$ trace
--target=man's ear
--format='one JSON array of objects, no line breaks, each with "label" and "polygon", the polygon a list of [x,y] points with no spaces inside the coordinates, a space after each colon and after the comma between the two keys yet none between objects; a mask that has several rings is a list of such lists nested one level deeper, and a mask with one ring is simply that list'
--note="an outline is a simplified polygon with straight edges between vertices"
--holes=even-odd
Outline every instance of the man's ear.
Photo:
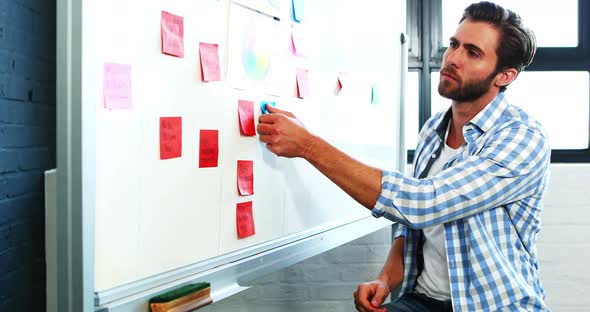
[{"label": "man's ear", "polygon": [[498,87],[506,86],[508,85],[515,80],[518,75],[517,69],[513,68],[507,68],[502,71],[496,74],[496,79],[495,77],[494,84]]}]

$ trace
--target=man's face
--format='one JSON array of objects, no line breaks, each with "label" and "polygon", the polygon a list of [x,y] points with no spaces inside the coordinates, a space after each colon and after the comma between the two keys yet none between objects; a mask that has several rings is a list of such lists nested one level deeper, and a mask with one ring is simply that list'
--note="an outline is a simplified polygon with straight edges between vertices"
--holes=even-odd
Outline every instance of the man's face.
[{"label": "man's face", "polygon": [[484,22],[476,22],[465,19],[458,27],[456,32],[450,41],[448,49],[444,52],[442,67],[440,73],[440,82],[438,87],[438,91],[441,96],[460,102],[466,102],[475,100],[479,98],[489,90],[496,76],[496,66],[497,60],[496,47],[499,41],[499,32],[489,24]]}]

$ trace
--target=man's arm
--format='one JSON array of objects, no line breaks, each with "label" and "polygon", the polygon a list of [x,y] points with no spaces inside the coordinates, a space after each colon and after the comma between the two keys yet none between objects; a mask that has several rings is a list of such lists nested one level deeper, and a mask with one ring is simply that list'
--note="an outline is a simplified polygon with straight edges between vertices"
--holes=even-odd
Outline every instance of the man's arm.
[{"label": "man's arm", "polygon": [[388,286],[390,291],[396,288],[400,285],[404,278],[404,266],[403,262],[404,254],[405,237],[402,236],[395,239],[384,266],[381,272],[378,277],[378,279],[384,281]]},{"label": "man's arm", "polygon": [[267,105],[268,110],[273,114],[260,116],[258,128],[260,135],[260,140],[266,143],[269,150],[277,155],[287,157],[302,157],[306,160],[358,202],[369,209],[373,208],[381,191],[381,170],[364,164],[347,155],[319,137],[309,133],[291,114]]},{"label": "man's arm", "polygon": [[549,163],[550,150],[544,135],[540,130],[529,125],[515,123],[492,134],[488,141],[476,155],[472,155],[458,164],[447,169],[435,176],[423,179],[408,177],[397,171],[388,172],[367,166],[353,159],[318,137],[310,133],[294,118],[285,115],[290,113],[268,108],[273,114],[260,116],[258,128],[260,140],[267,143],[268,149],[279,156],[292,157],[303,157],[356,200],[368,208],[377,216],[382,216],[412,228],[423,228],[459,219],[530,196],[537,192]]},{"label": "man's arm", "polygon": [[525,124],[514,124],[493,133],[477,154],[468,156],[460,162],[434,176],[423,179],[415,179],[394,171],[383,173],[383,189],[373,210],[373,214],[385,217],[415,229],[427,227],[456,220],[517,201],[535,194],[544,186],[543,182],[549,163],[550,151],[544,135],[540,130]]},{"label": "man's arm", "polygon": [[353,198],[368,209],[373,208],[381,191],[381,184],[382,170],[375,168],[364,164],[340,151],[319,137],[314,137],[310,144],[312,146],[303,157],[305,159]]}]

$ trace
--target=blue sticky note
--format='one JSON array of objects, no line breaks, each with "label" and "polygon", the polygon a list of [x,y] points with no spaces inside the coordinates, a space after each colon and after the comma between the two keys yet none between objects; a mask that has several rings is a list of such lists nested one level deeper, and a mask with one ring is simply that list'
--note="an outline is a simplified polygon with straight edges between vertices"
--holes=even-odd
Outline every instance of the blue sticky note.
[{"label": "blue sticky note", "polygon": [[304,0],[292,0],[292,6],[293,10],[292,11],[292,15],[293,21],[298,22],[298,23],[304,20]]},{"label": "blue sticky note", "polygon": [[261,101],[260,107],[262,112],[262,114],[268,114],[269,112],[266,107],[266,104],[268,104],[273,107],[275,107],[275,102],[265,101]]}]

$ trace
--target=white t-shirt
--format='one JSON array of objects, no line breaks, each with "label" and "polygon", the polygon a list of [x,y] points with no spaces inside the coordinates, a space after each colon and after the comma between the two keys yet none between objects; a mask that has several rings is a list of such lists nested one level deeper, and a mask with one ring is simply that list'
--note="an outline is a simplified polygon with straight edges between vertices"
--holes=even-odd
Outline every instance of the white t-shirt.
[{"label": "white t-shirt", "polygon": [[[441,224],[422,229],[426,239],[423,245],[424,268],[417,280],[416,291],[438,300],[450,300],[451,298],[449,275],[446,248],[446,242],[444,230],[444,225]],[[444,165],[453,157],[458,153],[460,149],[453,149],[446,144],[446,139],[449,129],[445,137],[445,143],[441,151],[441,155],[432,165],[427,176],[433,176],[441,172]]]}]

